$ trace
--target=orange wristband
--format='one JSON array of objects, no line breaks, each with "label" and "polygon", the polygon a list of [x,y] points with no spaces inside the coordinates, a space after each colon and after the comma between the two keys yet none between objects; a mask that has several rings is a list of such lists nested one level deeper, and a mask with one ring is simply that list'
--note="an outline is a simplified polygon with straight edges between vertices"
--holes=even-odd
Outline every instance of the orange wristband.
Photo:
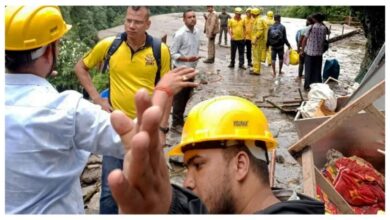
[{"label": "orange wristband", "polygon": [[159,86],[155,87],[155,90],[159,90],[165,92],[169,98],[170,97],[173,96],[173,91],[168,87]]}]

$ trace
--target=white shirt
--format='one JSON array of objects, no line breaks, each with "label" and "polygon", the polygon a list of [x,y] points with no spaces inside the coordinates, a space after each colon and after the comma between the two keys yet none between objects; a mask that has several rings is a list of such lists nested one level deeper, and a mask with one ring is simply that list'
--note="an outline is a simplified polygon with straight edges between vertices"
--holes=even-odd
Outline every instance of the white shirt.
[{"label": "white shirt", "polygon": [[111,126],[108,113],[103,111],[99,106],[95,105],[84,99],[80,93],[73,91],[58,93],[46,79],[30,74],[6,74],[5,79],[5,207],[5,213],[28,213],[32,214],[41,213],[64,213],[68,214],[79,213],[84,213],[84,206],[79,178],[85,166],[91,152],[123,158],[124,152],[119,137]]},{"label": "white shirt", "polygon": [[199,52],[200,42],[200,34],[199,30],[195,27],[194,26],[193,33],[187,26],[183,26],[176,32],[175,33],[172,41],[172,45],[170,47],[171,56],[173,61],[174,66],[178,67],[183,66],[185,66],[195,68],[197,64],[198,61],[192,62],[183,62],[176,60],[180,57],[183,56],[187,57],[192,56],[198,56]]}]

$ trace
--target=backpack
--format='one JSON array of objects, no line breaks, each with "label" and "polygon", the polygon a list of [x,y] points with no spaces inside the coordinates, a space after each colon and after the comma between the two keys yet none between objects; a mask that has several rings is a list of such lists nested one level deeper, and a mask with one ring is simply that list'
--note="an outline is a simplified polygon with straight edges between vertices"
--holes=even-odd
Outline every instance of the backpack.
[{"label": "backpack", "polygon": [[283,44],[283,34],[279,27],[274,25],[275,26],[271,26],[268,38],[269,40],[269,44],[272,46],[278,46],[282,44]]},{"label": "backpack", "polygon": [[[118,49],[122,42],[127,40],[127,36],[126,31],[122,33],[118,34],[112,43],[105,57],[102,69],[101,70],[102,74],[103,72],[104,74],[109,67],[109,61],[111,57],[116,51]],[[153,55],[156,61],[157,66],[157,70],[155,80],[155,84],[156,86],[159,80],[160,80],[161,62],[161,40],[157,38],[155,38],[149,35],[146,36],[149,37],[145,40],[148,41],[151,37]]]}]

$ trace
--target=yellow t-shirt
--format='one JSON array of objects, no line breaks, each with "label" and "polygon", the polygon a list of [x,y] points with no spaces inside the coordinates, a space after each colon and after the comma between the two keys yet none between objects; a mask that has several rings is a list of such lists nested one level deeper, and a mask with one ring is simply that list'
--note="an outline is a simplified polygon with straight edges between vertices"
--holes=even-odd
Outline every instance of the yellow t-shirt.
[{"label": "yellow t-shirt", "polygon": [[[111,104],[114,109],[118,109],[124,111],[129,118],[136,118],[135,95],[139,89],[144,88],[148,90],[150,95],[152,95],[154,89],[156,72],[158,67],[154,58],[151,43],[147,41],[143,48],[134,53],[130,49],[126,42],[122,42],[122,43],[117,50],[111,57],[109,63],[110,85],[110,98]],[[109,37],[98,42],[92,50],[84,56],[83,61],[86,66],[90,69],[104,62],[105,56],[115,37]],[[161,45],[161,64],[160,79],[166,73],[170,71],[170,53],[168,48],[163,42]]]},{"label": "yellow t-shirt", "polygon": [[251,16],[250,18],[246,17],[244,18],[245,32],[245,39],[247,40],[251,40],[252,25],[253,25],[254,20]]},{"label": "yellow t-shirt", "polygon": [[244,40],[244,21],[243,19],[237,20],[233,18],[228,20],[228,27],[231,29],[232,33],[232,39],[235,40]]}]

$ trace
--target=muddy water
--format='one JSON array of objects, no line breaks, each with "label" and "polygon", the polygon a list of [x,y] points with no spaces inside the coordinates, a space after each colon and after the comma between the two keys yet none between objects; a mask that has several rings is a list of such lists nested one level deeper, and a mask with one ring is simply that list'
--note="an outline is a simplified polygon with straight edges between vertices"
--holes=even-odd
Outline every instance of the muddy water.
[{"label": "muddy water", "polygon": [[[272,76],[272,71],[270,67],[263,65],[260,76],[249,75],[249,70],[241,70],[237,68],[237,62],[235,70],[227,67],[230,61],[230,48],[216,45],[216,59],[214,64],[206,64],[199,62],[197,68],[204,76],[209,84],[203,85],[196,89],[187,106],[185,115],[196,104],[202,101],[216,96],[225,95],[233,95],[246,98],[254,102],[260,106],[266,106],[265,99],[277,103],[284,101],[300,100],[298,89],[303,87],[303,81],[300,83],[294,80],[297,75],[298,70],[298,66],[283,66],[284,74],[274,79]],[[299,139],[294,124],[294,116],[282,113],[276,108],[263,107],[262,110],[268,119],[271,130],[278,140],[279,144],[277,151],[278,158],[275,169],[275,177],[274,182],[275,186],[289,188],[302,192],[302,179],[301,168],[286,150]],[[348,88],[353,85],[353,80],[358,73],[363,56],[366,40],[363,34],[359,34],[347,39],[332,43],[328,52],[324,54],[324,59],[338,59],[340,66],[340,75],[339,79],[341,83],[337,85],[333,85],[337,95],[344,95],[348,94]],[[165,32],[168,36],[168,45],[172,39],[172,33],[182,25],[181,14],[172,14],[152,17],[152,24],[150,32],[157,36],[162,36]],[[305,26],[305,20],[301,19],[286,18],[282,18],[282,23],[286,26],[288,39],[293,48],[296,48],[295,37],[296,31]],[[185,173],[185,169],[179,165],[171,162],[171,181],[181,185],[183,181]],[[176,145],[180,140],[180,135],[174,132],[168,133],[168,145]],[[342,34],[342,25],[331,24],[331,37]],[[203,36],[201,40],[201,44],[200,55],[207,57],[207,39]],[[198,21],[197,26],[202,32],[204,21],[200,12],[197,15]],[[344,26],[344,33],[354,30],[354,27]],[[307,97],[307,93],[302,92],[305,99]],[[181,161],[181,158],[174,158],[174,160]]]},{"label": "muddy water", "polygon": [[[271,67],[262,66],[261,76],[248,75],[249,70],[241,70],[237,68],[231,69],[227,67],[230,61],[230,48],[216,45],[216,59],[214,64],[206,64],[199,62],[197,69],[207,79],[208,84],[199,86],[194,92],[187,106],[185,114],[196,104],[204,100],[221,95],[234,95],[246,98],[254,102],[259,106],[263,106],[262,110],[267,118],[272,132],[278,140],[279,144],[277,151],[278,158],[275,170],[275,186],[289,188],[302,192],[302,176],[300,167],[286,150],[299,139],[294,123],[294,115],[288,115],[275,108],[271,108],[264,100],[269,100],[275,103],[279,103],[283,101],[300,100],[298,89],[303,87],[303,82],[294,81],[298,71],[298,66],[283,66],[284,74],[273,80]],[[330,44],[330,48],[324,55],[324,59],[338,59],[340,66],[340,83],[332,86],[337,96],[350,94],[349,88],[354,84],[353,80],[358,73],[364,55],[366,39],[362,33],[346,39]],[[148,32],[157,37],[167,34],[167,44],[171,43],[173,33],[183,25],[181,13],[154,16],[151,18],[152,24]],[[296,48],[295,33],[306,24],[304,19],[282,18],[282,22],[286,27],[288,39],[293,48]],[[171,163],[171,181],[181,185],[185,174],[185,169],[176,163]],[[123,31],[123,25],[99,33],[99,37],[110,36]],[[167,143],[172,146],[180,142],[180,135],[174,132],[169,132]],[[326,23],[327,27],[331,26],[331,37],[342,34],[343,29],[341,25],[330,24]],[[202,35],[201,41],[200,56],[207,57],[207,39]],[[204,19],[201,13],[197,13],[197,28],[203,32]],[[352,27],[345,26],[344,33],[356,30]],[[307,92],[302,95],[307,99]],[[173,159],[180,162],[182,158]]]}]

